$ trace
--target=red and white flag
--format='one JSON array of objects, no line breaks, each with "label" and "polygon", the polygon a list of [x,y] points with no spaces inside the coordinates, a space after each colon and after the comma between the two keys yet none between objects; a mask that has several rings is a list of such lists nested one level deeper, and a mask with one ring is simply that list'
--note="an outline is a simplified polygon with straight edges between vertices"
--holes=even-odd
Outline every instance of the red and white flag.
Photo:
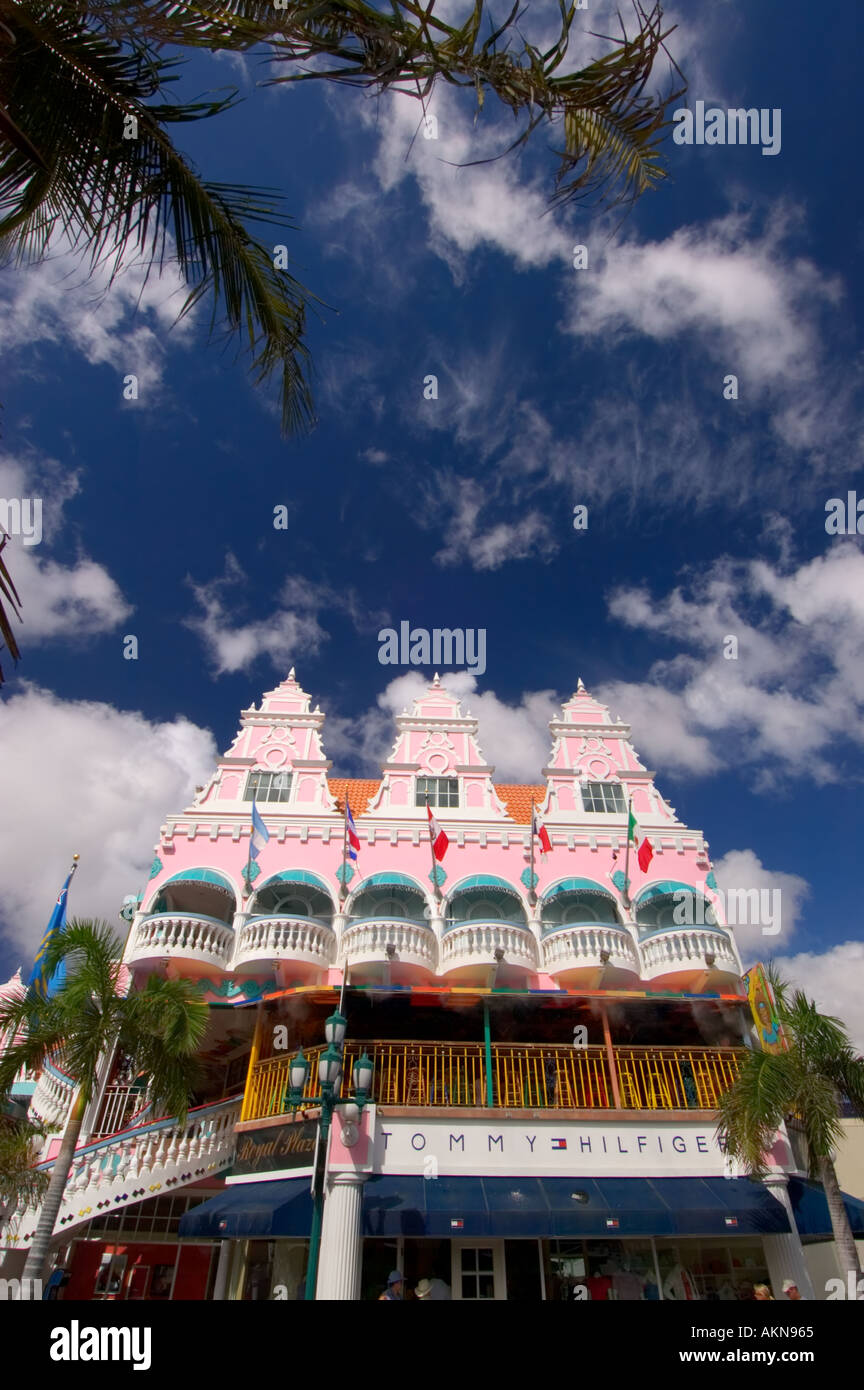
[{"label": "red and white flag", "polygon": [[449,844],[449,840],[444,831],[438,825],[432,814],[431,808],[427,803],[427,811],[429,826],[430,838],[435,859],[439,862],[443,860],[445,854]]},{"label": "red and white flag", "polygon": [[637,860],[641,871],[646,873],[654,856],[653,851],[653,847],[648,839],[644,838],[638,847],[637,854]]},{"label": "red and white flag", "polygon": [[539,839],[541,848],[541,853],[545,855],[552,852],[552,845],[550,837],[545,827],[537,816],[535,811],[532,808],[532,835]]}]

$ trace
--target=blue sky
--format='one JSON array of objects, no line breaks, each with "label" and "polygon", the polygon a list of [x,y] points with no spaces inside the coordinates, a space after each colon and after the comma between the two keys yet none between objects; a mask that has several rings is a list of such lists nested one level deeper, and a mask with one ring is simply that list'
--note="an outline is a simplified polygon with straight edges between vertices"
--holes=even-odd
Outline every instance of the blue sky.
[{"label": "blue sky", "polygon": [[[174,328],[176,284],[130,273],[104,294],[58,249],[49,265],[0,275],[3,400],[0,495],[43,497],[43,543],[8,551],[25,602],[24,659],[3,689],[0,738],[7,816],[1,829],[0,976],[15,968],[38,938],[72,851],[83,854],[72,909],[115,917],[123,894],[140,888],[163,815],[180,807],[235,732],[237,713],[293,666],[329,716],[324,741],[336,773],[372,775],[391,745],[391,720],[420,678],[377,661],[381,626],[485,628],[487,671],[451,681],[481,720],[481,744],[503,780],[536,780],[549,748],[545,722],[579,677],[634,728],[634,743],[683,820],[704,829],[728,885],[784,888],[783,932],[775,945],[793,973],[859,1032],[864,966],[857,888],[864,670],[864,559],[859,538],[826,535],[825,501],[864,485],[856,410],[861,368],[856,326],[862,230],[848,94],[856,77],[850,5],[815,16],[809,4],[770,4],[668,7],[681,26],[670,42],[697,102],[782,110],[782,151],[768,158],[756,147],[668,146],[671,179],[625,218],[581,209],[545,212],[555,162],[542,132],[517,157],[467,169],[453,166],[503,148],[513,128],[488,105],[476,130],[469,96],[435,95],[438,140],[415,139],[417,103],[321,86],[256,91],[263,70],[252,62],[200,59],[183,80],[187,94],[236,82],[248,99],[216,121],[182,129],[180,143],[208,177],[278,187],[298,228],[285,234],[294,272],[331,307],[309,327],[320,425],[308,439],[281,440],[273,393],[255,388],[231,350],[206,340],[206,314]],[[122,400],[123,376],[139,375],[139,400]],[[588,245],[588,268],[573,270],[573,245]],[[573,530],[574,505],[588,506],[588,530]],[[138,636],[138,660],[123,660],[124,635]],[[723,400],[724,376],[738,376],[739,399]],[[438,376],[438,400],[423,400],[423,378]],[[738,660],[723,659],[725,636],[738,637]],[[288,529],[273,529],[275,506],[288,506]],[[596,6],[587,28],[606,27]]]}]

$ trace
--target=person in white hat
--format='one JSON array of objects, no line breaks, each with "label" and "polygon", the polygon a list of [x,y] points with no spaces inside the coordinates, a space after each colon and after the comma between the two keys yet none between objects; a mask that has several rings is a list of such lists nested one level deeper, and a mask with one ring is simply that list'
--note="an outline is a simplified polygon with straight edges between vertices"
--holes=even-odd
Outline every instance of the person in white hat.
[{"label": "person in white hat", "polygon": [[802,1300],[802,1296],[795,1282],[789,1279],[783,1280],[782,1291],[790,1301],[798,1301]]},{"label": "person in white hat", "polygon": [[426,1278],[420,1280],[415,1289],[415,1297],[420,1300],[451,1300],[451,1294],[450,1287],[441,1279],[434,1277],[430,1279]]}]

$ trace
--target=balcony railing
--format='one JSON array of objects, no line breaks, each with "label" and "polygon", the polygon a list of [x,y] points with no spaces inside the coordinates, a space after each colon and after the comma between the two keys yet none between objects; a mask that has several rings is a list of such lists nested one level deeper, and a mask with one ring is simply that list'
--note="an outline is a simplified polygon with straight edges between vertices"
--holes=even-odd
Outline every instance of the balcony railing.
[{"label": "balcony railing", "polygon": [[[578,1109],[611,1109],[616,1103],[608,1053],[604,1047],[492,1043],[489,1075],[483,1043],[350,1041],[345,1045],[344,1074],[348,1085],[355,1059],[365,1050],[374,1062],[373,1102],[401,1106]],[[734,1083],[746,1048],[613,1047],[613,1056],[621,1108],[636,1110],[715,1110],[720,1096]],[[241,1119],[250,1120],[285,1113],[292,1052],[254,1063],[248,1078]],[[311,1067],[304,1095],[311,1099],[318,1090],[317,1066],[321,1048],[304,1051]]]}]

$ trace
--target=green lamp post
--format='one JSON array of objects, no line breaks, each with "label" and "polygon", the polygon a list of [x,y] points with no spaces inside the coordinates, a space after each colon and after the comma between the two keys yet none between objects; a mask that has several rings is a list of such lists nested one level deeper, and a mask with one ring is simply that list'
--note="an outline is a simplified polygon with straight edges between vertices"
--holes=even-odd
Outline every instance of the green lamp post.
[{"label": "green lamp post", "polygon": [[[354,1098],[339,1102],[336,1097],[342,1078],[342,1048],[348,1021],[337,1011],[325,1021],[325,1034],[327,1045],[318,1060],[319,1095],[312,1097],[303,1096],[311,1067],[300,1048],[289,1067],[289,1088],[283,1104],[290,1109],[318,1107],[320,1111],[320,1150],[326,1156],[328,1139],[334,1111],[341,1104],[351,1116],[358,1116],[368,1101],[372,1085],[373,1063],[365,1053],[356,1061],[353,1070]],[[324,1175],[316,1153],[316,1163],[313,1181],[313,1211],[305,1290],[305,1300],[315,1301],[324,1201]]]}]

